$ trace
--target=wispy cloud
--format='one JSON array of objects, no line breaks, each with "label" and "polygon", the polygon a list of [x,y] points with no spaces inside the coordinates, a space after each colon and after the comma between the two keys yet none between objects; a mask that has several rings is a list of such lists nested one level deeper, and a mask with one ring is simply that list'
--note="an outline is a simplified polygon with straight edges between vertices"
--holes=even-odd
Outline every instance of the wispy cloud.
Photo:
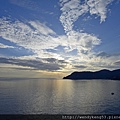
[{"label": "wispy cloud", "polygon": [[35,1],[31,0],[21,0],[23,1],[19,0],[9,0],[10,2],[11,3],[18,6],[32,10],[38,10],[36,11],[40,10],[40,8]]},{"label": "wispy cloud", "polygon": [[15,48],[12,46],[10,46],[0,43],[0,48]]},{"label": "wispy cloud", "polygon": [[85,68],[87,68],[87,66],[81,65],[75,65],[77,66],[73,66],[78,69],[82,69],[83,70]]}]

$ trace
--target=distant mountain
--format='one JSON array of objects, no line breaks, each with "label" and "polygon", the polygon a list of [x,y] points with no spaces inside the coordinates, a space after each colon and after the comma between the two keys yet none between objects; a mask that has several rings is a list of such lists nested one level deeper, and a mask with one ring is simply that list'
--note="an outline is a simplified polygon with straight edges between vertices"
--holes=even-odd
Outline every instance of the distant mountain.
[{"label": "distant mountain", "polygon": [[116,80],[120,80],[120,69],[114,70],[112,71],[105,69],[102,70],[94,72],[87,71],[79,72],[74,72],[71,74],[63,78],[64,79],[81,80],[79,79],[103,79]]}]

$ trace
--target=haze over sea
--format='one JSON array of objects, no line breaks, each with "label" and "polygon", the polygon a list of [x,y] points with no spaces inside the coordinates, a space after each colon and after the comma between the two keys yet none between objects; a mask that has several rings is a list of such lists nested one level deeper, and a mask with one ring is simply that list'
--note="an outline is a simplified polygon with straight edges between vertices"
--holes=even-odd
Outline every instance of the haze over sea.
[{"label": "haze over sea", "polygon": [[[45,79],[43,80],[37,79],[25,79],[19,80],[15,79],[13,80],[0,80],[0,114],[120,114],[120,93],[119,95],[120,87],[120,81],[106,80],[54,80]],[[110,95],[113,91],[114,95]]]}]

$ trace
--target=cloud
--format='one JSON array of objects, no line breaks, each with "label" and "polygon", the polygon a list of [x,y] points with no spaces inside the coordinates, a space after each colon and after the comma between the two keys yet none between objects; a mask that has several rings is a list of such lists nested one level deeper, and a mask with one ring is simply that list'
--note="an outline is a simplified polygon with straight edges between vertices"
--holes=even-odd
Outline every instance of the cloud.
[{"label": "cloud", "polygon": [[[27,20],[23,22],[19,20],[4,17],[0,18],[0,36],[5,39],[18,45],[19,46],[21,46],[26,49],[30,50],[35,54],[32,56],[26,56],[22,57],[23,59],[18,58],[14,59],[3,59],[9,64],[13,64],[23,66],[31,67],[36,69],[45,70],[61,70],[61,67],[72,68],[76,67],[77,68],[82,68],[82,67],[86,69],[83,65],[88,66],[88,68],[100,65],[103,66],[103,65],[108,66],[112,65],[114,60],[115,63],[115,59],[119,60],[119,57],[114,55],[109,57],[104,53],[102,53],[102,52],[98,54],[93,51],[94,47],[101,44],[101,39],[96,36],[95,34],[91,33],[84,32],[80,30],[75,31],[74,28],[74,24],[77,20],[78,18],[87,13],[89,13],[89,16],[94,14],[95,15],[100,17],[100,22],[101,22],[105,21],[107,13],[108,8],[107,8],[113,0],[87,0],[83,1],[77,0],[60,0],[60,7],[61,12],[60,19],[59,19],[63,26],[65,33],[64,35],[59,35],[45,24],[37,20],[31,21],[33,20]],[[27,6],[30,10],[30,7],[34,9],[31,5],[32,1],[24,0],[21,4],[20,2],[22,1],[18,0],[11,0],[11,3],[15,4],[22,7],[26,7]],[[35,59],[30,60],[31,57]],[[0,46],[4,46],[6,45],[2,45]],[[3,63],[5,63],[4,60]],[[8,47],[7,45],[6,48]],[[1,58],[0,61],[2,60]]]},{"label": "cloud", "polygon": [[60,68],[63,67],[63,65],[59,65],[58,63],[49,62],[49,63],[42,62],[41,60],[30,60],[20,59],[6,58],[0,58],[0,63],[10,64],[26,67],[30,67],[30,71],[32,67],[33,68],[37,70],[43,70],[54,71],[62,69]]},{"label": "cloud", "polygon": [[44,24],[39,23],[41,22],[35,21],[28,21],[26,24],[18,20],[17,20],[14,22],[10,19],[3,17],[4,18],[0,18],[0,25],[1,23],[0,30],[0,36],[5,39],[9,40],[11,42],[15,43],[19,46],[21,46],[27,49],[28,49],[32,50],[35,54],[39,53],[44,54],[44,50],[46,49],[50,49],[50,48],[54,49],[54,47],[56,47],[61,43],[62,43],[59,39],[58,37],[56,41],[56,37],[52,37],[57,35],[55,33],[54,31],[53,31]]},{"label": "cloud", "polygon": [[[37,12],[37,13],[39,17],[41,13],[42,14],[52,15],[53,17],[54,13],[54,12],[50,10],[49,11],[49,7],[48,7],[48,10],[43,8],[47,8],[45,7],[49,5],[49,0],[48,3],[46,1],[45,4],[42,2],[38,0],[9,0],[10,3],[14,5],[15,5],[20,8],[21,7],[23,9],[30,10],[32,14],[32,12]],[[34,15],[36,16],[35,13]],[[22,15],[23,17],[23,14]]]},{"label": "cloud", "polygon": [[62,13],[60,17],[60,20],[63,26],[66,33],[70,32],[73,28],[74,25],[73,24],[78,18],[80,16],[88,11],[88,6],[83,4],[84,5],[80,5],[80,0],[60,0],[60,4],[61,8],[60,11],[61,9]]},{"label": "cloud", "polygon": [[[87,53],[91,51],[93,47],[100,44],[100,39],[95,36],[96,35],[85,33],[80,33],[75,31],[71,31],[69,36],[64,35],[58,36],[53,30],[48,27],[43,23],[41,23],[38,21],[28,21],[25,23],[18,20],[17,19],[14,23],[10,18],[6,18],[4,17],[0,19],[1,28],[0,31],[0,36],[5,39],[9,40],[9,41],[14,43],[27,49],[32,50],[38,57],[43,58],[50,57],[60,59],[64,59],[65,56],[69,54],[69,52],[74,50],[75,49],[80,53]],[[62,53],[60,53],[61,49],[56,50],[56,48],[59,46],[63,46],[64,51],[63,49]],[[55,50],[57,51],[55,52],[49,52],[48,49]]]},{"label": "cloud", "polygon": [[65,33],[68,35],[70,35],[71,31],[72,31],[74,26],[74,22],[81,16],[84,14],[89,13],[90,15],[94,15],[93,14],[100,17],[100,21],[102,24],[103,20],[104,22],[107,16],[108,6],[109,5],[115,0],[86,0],[83,2],[79,0],[60,0],[60,5],[61,9],[60,9],[62,12],[60,17],[60,21],[62,24],[64,28]]},{"label": "cloud", "polygon": [[68,37],[68,41],[69,47],[72,49],[70,50],[76,49],[80,52],[78,53],[86,53],[90,52],[93,48],[95,46],[100,44],[101,42],[101,40],[94,35],[92,34],[85,33],[83,32],[84,33],[81,32],[71,31]]},{"label": "cloud", "polygon": [[[95,53],[93,50],[93,49],[96,45],[100,45],[102,41],[101,40],[101,39],[96,36],[97,35],[87,33],[80,30],[80,31],[77,30],[76,32],[74,29],[74,24],[78,19],[80,17],[85,14],[88,14],[90,19],[90,15],[94,15],[98,17],[100,17],[100,23],[104,22],[105,21],[107,17],[108,7],[114,0],[87,0],[83,1],[77,0],[60,0],[60,7],[61,12],[60,21],[62,24],[65,32],[68,37],[67,41],[69,45],[64,48],[65,52],[69,52],[75,50],[77,50],[77,55],[79,56],[73,56],[75,57],[69,55],[68,57],[68,61],[71,63],[76,64],[74,67],[78,67],[76,68],[82,67],[84,68],[84,65],[88,66],[87,70],[88,69],[92,67],[94,70],[94,67],[98,68],[100,68],[96,66],[102,66],[100,67],[106,66],[108,67],[113,66],[113,61],[115,61],[119,59],[119,57],[114,55],[108,55],[107,53],[103,52]],[[73,67],[69,65],[67,66],[72,68]],[[81,66],[82,64],[83,66]]]},{"label": "cloud", "polygon": [[[112,69],[111,70],[115,69],[119,69],[119,62],[118,62],[120,59],[120,53],[118,54],[110,54],[110,55],[106,53],[102,52],[100,53],[105,53],[98,56],[98,53],[95,53],[94,51],[94,53],[86,55],[82,54],[82,55],[70,57],[68,60],[69,64],[67,65],[65,69],[68,70],[68,68],[73,70],[80,69],[78,70],[84,70],[82,69],[87,70],[95,70],[106,69],[104,68],[108,69]],[[87,66],[86,68],[84,67]],[[81,66],[81,69],[80,68]]]},{"label": "cloud", "polygon": [[113,64],[119,66],[120,65],[120,61],[117,61]]},{"label": "cloud", "polygon": [[87,68],[87,66],[81,65],[78,66],[79,65],[73,66],[78,69],[82,69]]},{"label": "cloud", "polygon": [[[77,32],[73,30],[69,33],[69,36],[65,35],[58,36],[57,34],[43,23],[41,23],[38,21],[28,21],[24,23],[18,20],[14,22],[13,21],[5,17],[0,19],[1,28],[0,31],[0,36],[10,41],[11,42],[15,43],[19,46],[21,46],[34,52],[34,55],[30,56],[25,56],[17,58],[17,60],[13,60],[9,63],[8,61],[6,62],[10,64],[14,64],[18,65],[31,67],[42,70],[58,70],[63,69],[60,67],[72,68],[74,67],[70,64],[75,64],[79,65],[81,61],[85,63],[88,62],[91,57],[93,57],[93,53],[92,50],[95,46],[100,44],[101,42],[102,41],[93,34],[89,34],[84,32]],[[28,60],[32,58],[32,62]],[[37,60],[41,59],[39,62]],[[73,54],[76,53],[75,55]],[[22,58],[23,60],[20,59]]]},{"label": "cloud", "polygon": [[94,15],[92,14],[96,15],[100,17],[100,22],[106,21],[105,20],[107,16],[107,6],[115,0],[87,0],[83,2],[79,0],[60,0],[60,4],[62,13],[60,17],[60,20],[63,26],[66,33],[68,33],[73,29],[74,23],[78,18],[84,14],[89,13],[92,15]]},{"label": "cloud", "polygon": [[115,68],[118,69],[119,67],[120,66],[116,64],[118,63],[120,62],[118,62],[120,58],[120,54],[110,54],[110,55],[104,52],[100,52],[103,54],[101,54],[98,56],[99,55],[94,55],[92,59],[91,57],[91,61],[90,59],[89,64],[95,67],[98,67],[99,69],[102,68],[106,68],[111,69]]},{"label": "cloud", "polygon": [[57,63],[63,65],[67,64],[68,63],[64,60],[60,60],[53,58],[45,58],[41,60],[45,61],[43,62],[52,63]]},{"label": "cloud", "polygon": [[100,17],[100,21],[102,24],[103,20],[104,22],[107,16],[107,6],[115,0],[96,0],[98,1],[94,0],[88,0],[87,3],[87,4],[89,7],[89,11],[92,16],[94,14]]},{"label": "cloud", "polygon": [[96,55],[97,57],[106,58],[111,57],[111,55],[106,53],[107,52],[100,52]]},{"label": "cloud", "polygon": [[10,2],[11,3],[18,6],[29,9],[30,10],[38,10],[36,11],[40,10],[40,8],[35,1],[31,0],[21,0],[23,1],[19,0],[9,0]]},{"label": "cloud", "polygon": [[0,43],[0,48],[15,48],[12,46],[10,46]]},{"label": "cloud", "polygon": [[80,31],[75,31],[74,28],[74,24],[77,20],[80,17],[85,14],[89,13],[90,15],[94,15],[93,14],[99,17],[100,17],[100,22],[102,23],[107,18],[108,6],[115,0],[88,0],[84,1],[76,0],[60,0],[60,7],[61,13],[62,11],[60,18],[60,22],[62,23],[65,32],[68,37],[67,42],[68,40],[68,47],[65,48],[67,52],[76,49],[80,52],[78,53],[88,54],[89,51],[90,53],[94,46],[99,45],[100,45],[101,41],[101,39],[96,36],[97,35],[86,33],[85,31],[84,33]]},{"label": "cloud", "polygon": [[53,35],[57,34],[55,32],[44,24],[43,24],[38,21],[29,21],[28,24],[29,25],[33,28],[34,28],[35,32],[37,33],[41,33],[43,35],[47,35],[45,36],[52,34]]}]

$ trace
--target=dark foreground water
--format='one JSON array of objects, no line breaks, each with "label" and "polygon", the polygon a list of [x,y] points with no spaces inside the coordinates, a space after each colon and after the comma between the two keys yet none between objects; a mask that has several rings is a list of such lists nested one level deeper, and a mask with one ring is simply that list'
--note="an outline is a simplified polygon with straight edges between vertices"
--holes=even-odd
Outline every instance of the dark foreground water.
[{"label": "dark foreground water", "polygon": [[[120,114],[120,81],[94,80],[82,80],[78,81],[66,80],[0,80],[0,114],[45,114],[43,113],[52,114]],[[116,93],[112,96],[111,94],[112,92]]]}]

